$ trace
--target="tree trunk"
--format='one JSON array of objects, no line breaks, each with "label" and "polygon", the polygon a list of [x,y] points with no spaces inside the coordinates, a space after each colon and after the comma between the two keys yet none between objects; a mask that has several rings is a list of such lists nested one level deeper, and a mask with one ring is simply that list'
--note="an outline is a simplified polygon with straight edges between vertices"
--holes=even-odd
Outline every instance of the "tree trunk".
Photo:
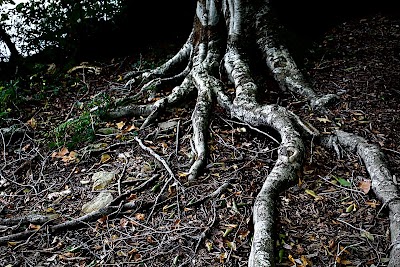
[{"label": "tree trunk", "polygon": [[[232,116],[255,127],[269,126],[279,133],[281,140],[276,164],[266,179],[255,201],[253,212],[254,229],[252,246],[248,263],[248,267],[275,266],[274,230],[275,218],[275,205],[278,194],[293,184],[302,168],[303,160],[305,156],[304,143],[312,139],[335,151],[339,151],[339,146],[359,154],[363,160],[372,180],[374,192],[390,209],[391,233],[392,248],[390,266],[400,266],[399,223],[400,206],[399,202],[400,196],[397,188],[378,148],[369,144],[361,137],[340,131],[324,137],[312,126],[302,122],[301,118],[284,107],[274,104],[261,104],[256,100],[260,90],[250,70],[250,48],[255,48],[263,56],[263,60],[281,89],[290,91],[307,99],[314,112],[325,113],[330,102],[338,99],[337,95],[318,95],[306,80],[280,37],[281,27],[268,0],[229,0],[225,1],[209,0],[198,0],[191,34],[179,52],[162,66],[144,73],[134,72],[128,74],[129,84],[141,81],[143,92],[164,82],[176,82],[176,86],[169,95],[150,104],[139,105],[131,104],[137,97],[123,99],[107,116],[114,117],[138,115],[147,117],[142,128],[148,125],[164,110],[179,103],[190,93],[197,91],[197,102],[192,116],[193,132],[193,147],[194,161],[188,172],[188,181],[194,180],[199,176],[207,157],[207,132],[211,106],[214,100]],[[226,85],[219,77],[221,70],[235,89],[235,95],[233,101],[225,93]],[[186,68],[177,72],[175,67],[186,63]]]},{"label": "tree trunk", "polygon": [[12,41],[10,36],[5,30],[2,24],[0,24],[0,40],[4,42],[8,48],[10,52],[9,61],[11,63],[15,63],[16,61],[20,56],[20,55],[15,45]]}]

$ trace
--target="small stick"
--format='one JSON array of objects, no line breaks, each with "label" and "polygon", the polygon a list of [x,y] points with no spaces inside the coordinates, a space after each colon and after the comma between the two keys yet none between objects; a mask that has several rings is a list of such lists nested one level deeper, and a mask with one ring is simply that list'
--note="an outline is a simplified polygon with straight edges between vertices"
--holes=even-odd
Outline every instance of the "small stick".
[{"label": "small stick", "polygon": [[247,123],[240,122],[227,119],[225,119],[221,117],[220,118],[226,122],[228,121],[231,122],[241,125],[244,125],[250,128],[251,129],[256,131],[268,137],[274,141],[278,144],[280,144],[280,142],[278,140],[267,133],[257,128],[252,126]]},{"label": "small stick", "polygon": [[135,141],[139,144],[142,149],[148,152],[160,162],[162,163],[162,164],[169,174],[172,180],[173,178],[177,184],[181,185],[181,184],[175,177],[172,171],[165,160],[156,153],[150,148],[144,145],[142,141],[137,137],[135,137]]},{"label": "small stick", "polygon": [[175,150],[176,156],[178,155],[179,145],[179,131],[180,125],[180,121],[179,119],[177,124],[176,131],[176,145]]},{"label": "small stick", "polygon": [[233,179],[230,179],[227,181],[215,190],[215,191],[208,195],[194,202],[188,204],[187,207],[194,206],[196,206],[202,203],[211,198],[217,197],[219,195],[224,191],[227,189],[227,188],[231,183]]}]

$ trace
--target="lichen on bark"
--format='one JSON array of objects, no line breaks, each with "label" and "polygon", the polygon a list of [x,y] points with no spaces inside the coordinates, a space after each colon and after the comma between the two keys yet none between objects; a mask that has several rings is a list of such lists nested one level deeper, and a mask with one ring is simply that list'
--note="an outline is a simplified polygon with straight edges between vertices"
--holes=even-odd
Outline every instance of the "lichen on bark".
[{"label": "lichen on bark", "polygon": [[[312,87],[305,78],[280,37],[281,27],[268,1],[232,0],[221,1],[215,0],[198,0],[192,31],[186,42],[178,53],[163,65],[153,70],[129,74],[129,86],[141,80],[143,85],[159,79],[153,84],[159,84],[178,77],[182,80],[174,88],[170,94],[152,103],[146,104],[125,104],[131,100],[121,101],[122,105],[109,112],[108,116],[115,117],[133,115],[147,116],[143,126],[148,125],[164,110],[178,104],[190,94],[197,92],[197,102],[192,114],[193,144],[193,163],[187,173],[188,180],[193,181],[200,176],[207,157],[207,135],[210,112],[215,100],[230,116],[255,127],[266,126],[277,132],[281,139],[276,162],[256,198],[253,209],[253,218],[254,228],[252,245],[248,267],[275,266],[275,252],[273,227],[275,223],[277,195],[293,183],[301,170],[305,155],[304,144],[312,138],[319,141],[333,151],[340,152],[340,146],[359,155],[363,160],[372,180],[372,186],[375,193],[388,207],[390,211],[392,249],[390,266],[400,266],[400,244],[399,239],[400,216],[399,212],[400,205],[398,188],[393,183],[392,178],[378,147],[368,144],[366,140],[356,135],[338,131],[332,134],[329,141],[312,126],[302,121],[300,117],[282,106],[274,104],[261,104],[256,101],[260,89],[250,70],[249,63],[251,59],[248,55],[248,47],[256,47],[262,55],[269,72],[274,78],[281,90],[289,90],[295,94],[306,99],[314,112],[326,112],[329,103],[339,98],[336,94],[321,95],[314,91]],[[227,78],[229,83],[233,84],[235,92],[232,100],[225,92],[228,86],[221,80],[221,71]],[[182,64],[186,67],[182,70],[172,74],[173,67]]]}]

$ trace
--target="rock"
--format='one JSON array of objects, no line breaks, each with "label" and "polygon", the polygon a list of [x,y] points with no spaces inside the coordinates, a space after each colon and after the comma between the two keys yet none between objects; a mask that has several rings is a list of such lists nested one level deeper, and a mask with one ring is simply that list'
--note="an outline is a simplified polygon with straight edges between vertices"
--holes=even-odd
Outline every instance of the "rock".
[{"label": "rock", "polygon": [[101,172],[94,173],[92,177],[93,185],[92,190],[94,191],[98,191],[103,189],[113,181],[115,177],[115,173],[113,172],[99,171]]},{"label": "rock", "polygon": [[99,210],[104,207],[105,207],[112,202],[113,198],[113,197],[110,191],[101,191],[98,195],[98,196],[93,199],[89,202],[83,205],[82,207],[82,211],[87,214],[88,213]]}]

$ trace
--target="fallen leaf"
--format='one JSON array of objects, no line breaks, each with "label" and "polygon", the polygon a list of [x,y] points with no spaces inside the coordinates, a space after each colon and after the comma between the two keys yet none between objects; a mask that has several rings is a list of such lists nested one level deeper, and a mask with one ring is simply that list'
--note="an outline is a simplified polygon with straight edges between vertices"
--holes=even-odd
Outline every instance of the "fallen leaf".
[{"label": "fallen leaf", "polygon": [[332,176],[339,182],[340,185],[347,187],[349,187],[351,184],[349,181],[343,178]]},{"label": "fallen leaf", "polygon": [[314,197],[315,200],[321,200],[322,198],[322,197],[317,195],[313,190],[305,189],[305,193],[306,193]]},{"label": "fallen leaf", "polygon": [[142,258],[141,254],[137,253],[134,255],[134,260],[137,261],[138,261]]},{"label": "fallen leaf", "polygon": [[77,154],[78,156],[77,152],[73,151],[71,151],[71,152],[67,154],[62,157],[62,161],[67,164],[67,163],[74,162],[78,162]]},{"label": "fallen leaf", "polygon": [[28,228],[32,230],[38,230],[42,227],[39,225],[31,224],[30,223]]},{"label": "fallen leaf", "polygon": [[140,221],[144,221],[145,219],[145,215],[141,213],[137,213],[136,215],[135,213],[135,218]]},{"label": "fallen leaf", "polygon": [[122,257],[126,257],[127,256],[125,252],[123,251],[117,251],[117,256]]},{"label": "fallen leaf", "polygon": [[371,187],[371,181],[369,180],[363,180],[365,181],[360,181],[358,185],[359,188],[366,194],[370,191]]},{"label": "fallen leaf", "polygon": [[308,266],[312,266],[312,262],[305,256],[303,254],[300,258],[303,266],[305,267]]},{"label": "fallen leaf", "polygon": [[32,129],[36,129],[37,127],[37,122],[35,118],[33,116],[31,119],[27,121],[27,123]]},{"label": "fallen leaf", "polygon": [[244,240],[250,233],[250,231],[248,230],[242,230],[238,232],[238,236],[240,240]]},{"label": "fallen leaf", "polygon": [[210,251],[212,250],[213,244],[211,241],[206,241],[205,243],[207,251],[211,252]]},{"label": "fallen leaf", "polygon": [[131,126],[127,127],[127,130],[126,128],[124,132],[131,132],[129,131],[135,130],[138,128],[134,126],[136,125],[129,125]]},{"label": "fallen leaf", "polygon": [[137,195],[136,194],[132,194],[126,199],[129,201],[133,201],[133,200],[137,199]]},{"label": "fallen leaf", "polygon": [[374,241],[374,236],[369,232],[364,230],[364,231],[361,232],[361,236],[366,238],[371,241]]},{"label": "fallen leaf", "polygon": [[236,246],[235,242],[231,241],[233,242],[226,242],[226,243],[228,247],[229,248],[233,250],[234,251],[236,251]]},{"label": "fallen leaf", "polygon": [[220,263],[224,263],[226,258],[228,257],[227,253],[223,252],[224,253],[221,253],[219,257]]},{"label": "fallen leaf", "polygon": [[105,224],[103,223],[107,222],[108,216],[103,216],[97,220],[100,224]]},{"label": "fallen leaf", "polygon": [[346,209],[347,214],[348,213],[354,211],[356,211],[356,204],[352,203],[354,204],[349,205]]},{"label": "fallen leaf", "polygon": [[16,246],[18,243],[19,242],[9,241],[6,243],[10,246]]},{"label": "fallen leaf", "polygon": [[103,163],[104,163],[110,160],[111,158],[112,157],[108,154],[102,154],[101,157],[100,162]]},{"label": "fallen leaf", "polygon": [[225,232],[223,233],[223,237],[226,237],[231,231],[232,233],[233,228],[229,228],[225,229]]},{"label": "fallen leaf", "polygon": [[288,258],[293,265],[294,263],[295,267],[297,265],[295,261],[295,260],[292,255],[289,254]]},{"label": "fallen leaf", "polygon": [[69,153],[69,152],[68,148],[64,147],[59,151],[57,152],[53,152],[51,156],[53,158],[61,158],[67,154]]},{"label": "fallen leaf", "polygon": [[125,123],[126,122],[121,121],[121,122],[116,123],[118,129],[120,130],[124,127]]},{"label": "fallen leaf", "polygon": [[381,203],[379,201],[373,200],[371,201],[366,201],[365,203],[373,208],[377,208],[377,205],[378,207]]},{"label": "fallen leaf", "polygon": [[329,119],[325,118],[317,118],[318,121],[324,123],[331,122]]}]

